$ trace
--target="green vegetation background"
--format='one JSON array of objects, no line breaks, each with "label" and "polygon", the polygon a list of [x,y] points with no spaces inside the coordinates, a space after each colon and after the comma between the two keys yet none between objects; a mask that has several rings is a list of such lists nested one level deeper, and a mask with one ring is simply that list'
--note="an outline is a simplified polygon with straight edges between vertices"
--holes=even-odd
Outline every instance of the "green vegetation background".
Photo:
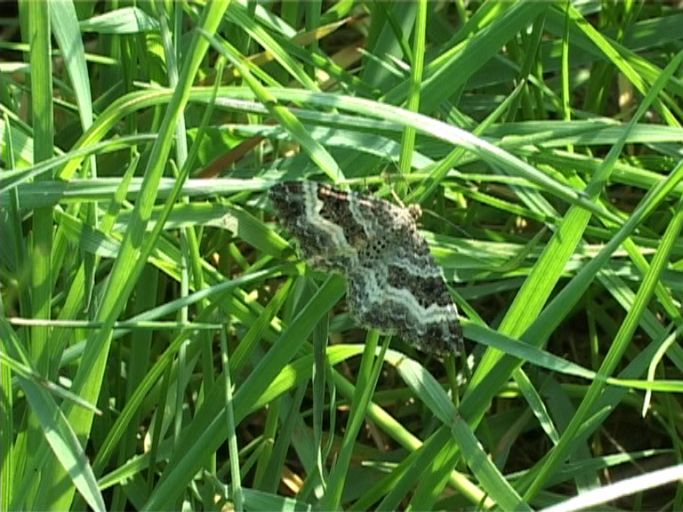
[{"label": "green vegetation background", "polygon": [[[0,117],[0,509],[327,509],[533,509],[551,506],[681,510],[681,373],[682,211],[681,12],[672,2],[356,2],[142,2],[138,4],[18,1],[16,17],[1,19]],[[358,329],[345,311],[343,278],[316,272],[300,262],[293,242],[277,223],[265,191],[281,179],[312,179],[421,207],[423,231],[459,305],[465,335],[477,348],[463,358],[430,359],[399,340]]]}]

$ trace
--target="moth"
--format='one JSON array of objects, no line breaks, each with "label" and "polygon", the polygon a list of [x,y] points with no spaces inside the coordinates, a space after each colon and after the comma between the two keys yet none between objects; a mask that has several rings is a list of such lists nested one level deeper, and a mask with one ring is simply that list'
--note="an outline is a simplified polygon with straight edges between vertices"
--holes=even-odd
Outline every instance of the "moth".
[{"label": "moth", "polygon": [[312,181],[289,181],[279,183],[270,189],[269,196],[279,215],[279,221],[298,239],[301,250],[309,264],[320,269],[340,272],[346,276],[348,284],[347,301],[350,314],[362,326],[397,335],[413,344],[423,352],[443,355],[462,352],[463,338],[457,310],[447,289],[443,275],[430,252],[427,243],[417,229],[419,208],[405,208],[377,198],[339,189]]}]

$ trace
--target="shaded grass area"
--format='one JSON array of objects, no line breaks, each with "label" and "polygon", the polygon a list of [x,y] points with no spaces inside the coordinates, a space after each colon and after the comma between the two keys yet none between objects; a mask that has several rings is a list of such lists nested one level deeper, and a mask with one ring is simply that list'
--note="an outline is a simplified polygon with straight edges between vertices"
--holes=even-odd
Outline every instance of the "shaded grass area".
[{"label": "shaded grass area", "polygon": [[[158,509],[234,507],[241,509],[534,509],[549,506],[683,509],[679,442],[683,355],[680,347],[681,241],[681,35],[682,13],[665,4],[513,2],[243,3],[216,1],[206,4],[155,3],[106,11],[92,2],[21,3],[1,42],[0,305],[0,509]],[[421,228],[459,306],[465,335],[476,348],[464,358],[429,358],[399,339],[360,329],[346,311],[344,279],[307,267],[267,201],[267,188],[284,179],[318,180],[422,208]]]}]

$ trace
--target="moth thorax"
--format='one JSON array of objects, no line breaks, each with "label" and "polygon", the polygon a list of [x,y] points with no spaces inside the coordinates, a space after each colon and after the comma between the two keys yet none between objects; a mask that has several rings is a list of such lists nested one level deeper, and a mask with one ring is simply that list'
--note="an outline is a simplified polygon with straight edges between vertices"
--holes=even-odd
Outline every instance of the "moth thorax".
[{"label": "moth thorax", "polygon": [[422,211],[420,205],[415,203],[416,204],[412,204],[408,205],[408,210],[410,214],[416,221],[419,220],[422,215]]}]

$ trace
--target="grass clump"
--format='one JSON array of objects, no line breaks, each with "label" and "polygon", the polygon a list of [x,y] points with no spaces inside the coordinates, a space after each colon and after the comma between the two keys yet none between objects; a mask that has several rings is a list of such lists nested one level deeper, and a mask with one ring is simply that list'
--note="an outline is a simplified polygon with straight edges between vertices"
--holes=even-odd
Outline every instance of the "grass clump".
[{"label": "grass clump", "polygon": [[[605,505],[630,509],[682,509],[679,398],[683,360],[680,348],[681,242],[681,13],[668,4],[576,2],[429,2],[243,3],[218,0],[206,3],[147,3],[118,8],[95,2],[20,2],[15,16],[2,19],[0,223],[0,391],[0,509],[239,509],[528,509],[554,506],[565,511]],[[476,347],[465,361],[430,359],[399,340],[360,329],[346,313],[344,279],[303,265],[265,197],[269,187],[285,178],[315,180],[422,207],[421,227],[459,305],[465,335]]]}]

